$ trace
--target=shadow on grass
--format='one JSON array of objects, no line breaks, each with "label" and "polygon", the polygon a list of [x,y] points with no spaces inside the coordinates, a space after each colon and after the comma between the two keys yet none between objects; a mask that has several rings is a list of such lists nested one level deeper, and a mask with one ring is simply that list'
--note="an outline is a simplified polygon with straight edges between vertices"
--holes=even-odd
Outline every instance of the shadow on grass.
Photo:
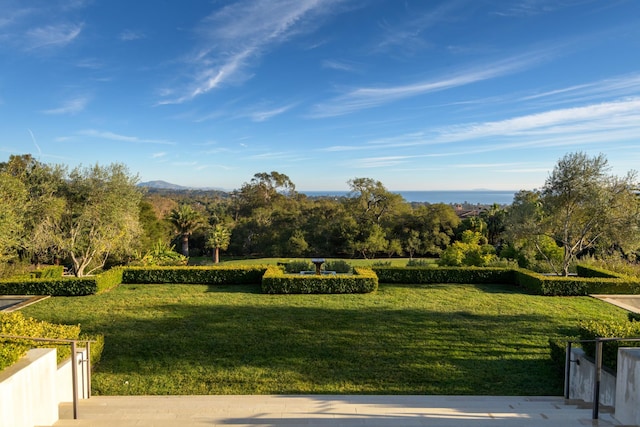
[{"label": "shadow on grass", "polygon": [[[547,348],[548,330],[539,326],[549,323],[550,318],[543,315],[484,315],[461,311],[443,312],[413,309],[392,309],[367,306],[360,309],[342,309],[315,307],[299,307],[289,304],[271,306],[158,304],[147,308],[156,313],[153,317],[142,319],[122,313],[113,316],[107,325],[102,324],[100,332],[105,334],[105,351],[94,382],[98,394],[336,394],[405,394],[556,395],[561,393],[561,382],[549,361]],[[229,287],[224,292],[246,292],[246,288]],[[216,287],[209,292],[221,291]]]}]

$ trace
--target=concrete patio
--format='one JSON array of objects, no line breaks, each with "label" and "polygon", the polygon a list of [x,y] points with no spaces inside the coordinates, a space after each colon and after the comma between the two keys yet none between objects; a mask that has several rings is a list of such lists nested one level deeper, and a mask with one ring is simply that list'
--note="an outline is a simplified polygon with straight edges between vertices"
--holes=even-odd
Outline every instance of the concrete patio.
[{"label": "concrete patio", "polygon": [[56,423],[56,427],[142,427],[198,427],[229,426],[241,427],[276,426],[300,426],[323,427],[350,426],[372,427],[417,426],[442,427],[554,427],[613,426],[620,425],[610,414],[601,412],[599,421],[591,421],[591,409],[566,403],[562,397],[499,397],[477,396],[438,396],[288,395],[251,396],[140,396],[94,397],[79,404],[79,420],[72,420],[72,407],[65,403],[61,408],[61,420]]}]

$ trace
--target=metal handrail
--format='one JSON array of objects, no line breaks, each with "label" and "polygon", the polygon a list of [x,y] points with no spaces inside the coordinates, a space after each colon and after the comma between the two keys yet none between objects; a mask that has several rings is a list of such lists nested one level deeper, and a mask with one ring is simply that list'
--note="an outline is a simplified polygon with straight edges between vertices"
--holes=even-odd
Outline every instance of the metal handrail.
[{"label": "metal handrail", "polygon": [[593,342],[596,346],[595,351],[595,367],[593,387],[593,398],[592,419],[597,420],[599,416],[600,387],[602,371],[602,346],[604,342],[624,341],[625,342],[640,342],[640,338],[626,338],[610,337],[608,338],[598,337],[592,340],[567,340],[565,366],[565,384],[564,388],[565,394],[565,398],[569,400],[570,386],[571,360],[571,354],[572,344],[589,343]]},{"label": "metal handrail", "polygon": [[86,357],[87,358],[80,361],[87,364],[87,397],[91,398],[91,372],[90,351],[91,343],[95,343],[95,340],[80,339],[76,340],[22,336],[14,335],[6,335],[0,334],[0,339],[14,340],[26,340],[40,342],[58,343],[71,345],[71,357],[72,377],[73,419],[78,419],[78,381],[77,362],[76,358],[77,354],[77,343],[84,343],[87,352]]}]

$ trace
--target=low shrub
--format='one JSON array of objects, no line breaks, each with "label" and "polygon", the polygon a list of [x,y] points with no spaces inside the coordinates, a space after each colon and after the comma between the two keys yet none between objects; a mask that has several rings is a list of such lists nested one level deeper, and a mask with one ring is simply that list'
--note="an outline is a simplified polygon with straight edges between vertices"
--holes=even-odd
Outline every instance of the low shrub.
[{"label": "low shrub", "polygon": [[[13,312],[11,313],[0,313],[0,335],[7,335],[62,339],[78,339],[80,334],[80,326],[59,325],[24,317],[20,312]],[[0,338],[1,345],[0,348],[0,371],[14,363],[23,356],[31,348],[38,347],[57,348],[58,362],[70,357],[70,346],[68,345],[31,341],[17,341]]]},{"label": "low shrub", "polygon": [[491,283],[500,284],[515,284],[514,271],[509,269],[495,268],[465,267],[381,267],[373,266],[373,270],[378,276],[380,282],[385,283],[419,284],[442,283],[468,283],[487,284]]},{"label": "low shrub", "polygon": [[352,273],[352,266],[344,260],[336,259],[338,260],[331,260],[327,261],[324,265],[324,270],[329,271],[334,271],[340,274],[348,274]]},{"label": "low shrub", "polygon": [[122,279],[122,283],[129,284],[260,284],[262,276],[267,267],[257,265],[253,266],[247,266],[183,267],[133,267],[124,269]]},{"label": "low shrub", "polygon": [[293,260],[295,261],[290,261],[284,264],[285,271],[290,274],[297,273],[304,271],[310,271],[315,270],[315,266],[311,262],[307,261],[299,260]]},{"label": "low shrub", "polygon": [[580,264],[576,266],[576,271],[579,277],[602,278],[620,278],[622,275],[599,267],[584,265]]},{"label": "low shrub", "polygon": [[544,275],[527,270],[520,269],[516,271],[516,280],[517,284],[533,292],[541,295],[554,296],[582,296],[592,294],[633,294],[640,293],[640,282],[628,277],[619,278],[562,276],[550,276]]},{"label": "low shrub", "polygon": [[436,267],[437,265],[432,260],[418,259],[411,259],[407,262],[406,266],[409,267]]},{"label": "low shrub", "polygon": [[94,294],[98,291],[98,276],[90,276],[92,277],[74,278],[46,279],[11,279],[0,281],[0,295],[40,295],[63,296],[82,296]]},{"label": "low shrub", "polygon": [[97,288],[97,293],[103,293],[109,291],[117,286],[122,283],[123,277],[123,267],[115,267],[95,277]]},{"label": "low shrub", "polygon": [[[579,335],[581,340],[594,340],[597,338],[640,338],[640,323],[627,321],[592,321],[584,321],[579,324]],[[602,359],[603,365],[615,370],[617,363],[618,347],[640,347],[640,342],[634,341],[605,341],[603,345]],[[581,344],[587,355],[595,359],[595,342],[586,342]]]},{"label": "low shrub", "polygon": [[371,269],[359,267],[354,267],[354,275],[309,275],[287,274],[279,267],[269,266],[262,279],[262,292],[269,294],[327,294],[350,293],[368,293],[377,290],[378,284],[378,279],[375,273]]}]

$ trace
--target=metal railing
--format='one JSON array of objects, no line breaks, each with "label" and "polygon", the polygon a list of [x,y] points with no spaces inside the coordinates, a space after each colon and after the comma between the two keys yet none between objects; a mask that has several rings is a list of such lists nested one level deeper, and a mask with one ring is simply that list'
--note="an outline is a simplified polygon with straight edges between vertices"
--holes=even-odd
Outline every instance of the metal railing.
[{"label": "metal railing", "polygon": [[599,417],[600,387],[602,374],[602,355],[603,343],[608,342],[620,341],[625,342],[640,342],[640,338],[602,338],[598,337],[593,340],[571,340],[567,341],[566,349],[565,370],[565,381],[564,388],[565,398],[569,400],[570,388],[571,363],[574,362],[571,358],[571,354],[572,344],[591,343],[595,343],[595,366],[593,386],[593,398],[592,419],[597,420]]},{"label": "metal railing", "polygon": [[91,398],[91,364],[90,359],[91,343],[96,342],[95,340],[81,340],[59,339],[23,336],[11,335],[0,335],[0,340],[25,341],[45,342],[50,343],[69,344],[71,348],[72,392],[73,419],[78,419],[78,366],[77,353],[78,343],[83,343],[86,350],[86,358],[80,360],[80,363],[86,364],[87,378],[87,387],[86,394],[87,398]]}]

